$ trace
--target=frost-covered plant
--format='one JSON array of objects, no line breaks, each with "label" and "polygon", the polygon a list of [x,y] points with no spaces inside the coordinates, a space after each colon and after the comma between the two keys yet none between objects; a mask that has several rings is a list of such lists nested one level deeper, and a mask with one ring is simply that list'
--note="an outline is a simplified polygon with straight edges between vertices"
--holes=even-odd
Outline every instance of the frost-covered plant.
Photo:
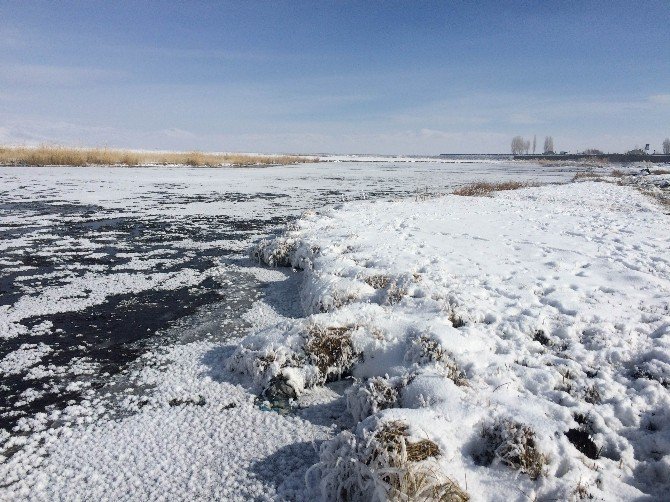
[{"label": "frost-covered plant", "polygon": [[400,398],[401,389],[407,385],[410,377],[401,377],[387,378],[386,377],[373,377],[363,382],[358,382],[346,391],[347,408],[355,420],[360,421],[382,410],[395,407],[397,406]]},{"label": "frost-covered plant", "polygon": [[643,362],[635,367],[632,376],[635,378],[641,378],[658,381],[666,389],[670,388],[670,364],[667,362],[659,360],[655,358],[650,358],[652,359]]},{"label": "frost-covered plant", "polygon": [[454,195],[463,196],[487,196],[496,191],[516,190],[522,188],[528,187],[533,185],[526,182],[507,181],[505,182],[492,183],[486,182],[477,182],[462,186],[452,192]]},{"label": "frost-covered plant", "polygon": [[496,461],[525,473],[532,479],[536,479],[542,475],[547,461],[547,456],[540,452],[535,433],[532,428],[508,418],[499,418],[491,423],[484,425],[482,429],[483,447],[475,456],[476,460],[487,466]]},{"label": "frost-covered plant", "polygon": [[533,340],[545,346],[549,346],[553,344],[550,338],[546,335],[545,331],[541,329],[538,329],[534,331],[533,336]]},{"label": "frost-covered plant", "polygon": [[407,295],[407,290],[401,286],[396,283],[393,283],[388,287],[386,297],[386,302],[390,305],[394,305],[400,302],[403,297]]},{"label": "frost-covered plant", "polygon": [[422,365],[434,364],[445,373],[445,376],[450,379],[459,386],[463,386],[467,385],[467,378],[464,372],[453,359],[451,355],[445,350],[439,342],[430,336],[426,335],[422,335],[412,340],[405,356],[406,362]]},{"label": "frost-covered plant", "polygon": [[298,245],[295,239],[283,237],[282,238],[266,239],[260,241],[251,249],[251,257],[256,260],[264,263],[269,266],[276,267],[288,267],[292,266],[293,255],[297,249]]},{"label": "frost-covered plant", "polygon": [[588,403],[595,404],[599,404],[602,400],[602,396],[598,387],[595,383],[594,385],[587,387],[584,391],[584,400]]},{"label": "frost-covered plant", "polygon": [[308,329],[304,350],[310,362],[319,369],[325,381],[329,381],[341,378],[343,374],[349,372],[360,356],[354,349],[351,337],[351,327],[325,327],[314,323]]},{"label": "frost-covered plant", "polygon": [[320,450],[320,461],[311,468],[306,475],[307,484],[313,490],[318,491],[322,499],[328,501],[342,501],[433,500],[455,502],[467,501],[469,497],[459,486],[445,475],[434,459],[440,452],[436,444],[430,440],[410,441],[408,437],[407,424],[397,421],[383,423],[374,430],[356,434],[346,431],[329,441],[322,443]]},{"label": "frost-covered plant", "polygon": [[318,298],[306,307],[311,311],[317,313],[325,313],[334,311],[359,299],[358,293],[351,291],[342,290],[338,291],[332,291],[328,294]]},{"label": "frost-covered plant", "polygon": [[465,321],[463,317],[452,309],[449,313],[448,317],[451,323],[454,328],[459,328],[464,326],[465,325]]},{"label": "frost-covered plant", "polygon": [[388,275],[378,274],[374,275],[368,276],[363,279],[363,281],[374,289],[383,289],[387,287],[390,283],[390,279]]},{"label": "frost-covered plant", "polygon": [[351,369],[360,356],[354,349],[351,336],[352,327],[328,327],[314,323],[306,327],[294,326],[284,332],[276,327],[272,330],[248,336],[227,361],[227,365],[230,370],[248,374],[253,377],[254,384],[262,388],[262,396],[294,398],[304,390],[340,378]]},{"label": "frost-covered plant", "polygon": [[289,348],[281,345],[270,344],[264,347],[257,347],[252,344],[246,345],[242,344],[227,361],[227,365],[230,370],[248,374],[252,376],[255,384],[264,387],[273,379],[280,375],[283,368],[290,367],[303,366],[304,362],[300,356]]}]

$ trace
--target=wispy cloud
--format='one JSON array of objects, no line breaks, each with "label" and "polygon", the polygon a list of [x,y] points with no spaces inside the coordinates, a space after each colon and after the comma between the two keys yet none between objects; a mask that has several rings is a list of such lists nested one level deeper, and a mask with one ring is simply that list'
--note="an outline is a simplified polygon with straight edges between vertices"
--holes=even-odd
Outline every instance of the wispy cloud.
[{"label": "wispy cloud", "polygon": [[394,113],[390,114],[390,120],[397,124],[429,127],[441,129],[459,128],[459,130],[474,130],[482,127],[513,130],[515,126],[523,127],[538,125],[553,127],[566,123],[582,122],[586,120],[603,119],[611,120],[620,117],[640,116],[641,112],[651,112],[670,102],[670,94],[657,94],[648,98],[622,99],[615,97],[594,97],[550,95],[537,94],[533,95],[508,93],[483,94],[473,93],[435,101]]},{"label": "wispy cloud", "polygon": [[127,76],[126,72],[116,70],[99,68],[24,64],[20,65],[9,65],[0,65],[0,80],[9,83],[25,85],[42,85],[71,86],[123,79]]},{"label": "wispy cloud", "polygon": [[101,47],[103,49],[122,54],[134,54],[146,57],[152,57],[170,59],[188,59],[222,61],[263,62],[292,61],[311,59],[311,57],[296,52],[290,53],[275,53],[257,50],[251,51],[244,51],[210,48],[196,48],[178,47],[117,44],[112,45],[108,44]]},{"label": "wispy cloud", "polygon": [[649,97],[650,102],[655,104],[670,105],[670,94],[656,94]]},{"label": "wispy cloud", "polygon": [[529,113],[514,113],[510,115],[508,120],[510,124],[523,125],[532,125],[539,124],[543,123],[543,121]]}]

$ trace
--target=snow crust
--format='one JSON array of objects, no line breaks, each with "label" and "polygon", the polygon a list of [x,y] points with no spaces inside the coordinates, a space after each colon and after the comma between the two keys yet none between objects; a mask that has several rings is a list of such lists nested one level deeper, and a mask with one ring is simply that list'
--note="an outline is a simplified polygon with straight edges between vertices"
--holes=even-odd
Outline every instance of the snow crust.
[{"label": "snow crust", "polygon": [[[590,182],[522,189],[479,198],[451,196],[421,200],[358,202],[304,216],[280,237],[259,243],[252,256],[272,265],[289,265],[306,270],[300,298],[309,318],[285,321],[250,334],[228,361],[232,368],[251,375],[260,390],[280,379],[290,383],[299,396],[328,379],[307,346],[312,326],[343,329],[354,350],[337,361],[360,382],[347,393],[349,411],[360,421],[359,434],[372,427],[368,414],[379,420],[403,420],[420,436],[429,438],[441,448],[440,467],[477,500],[566,499],[590,496],[607,500],[627,500],[645,495],[662,499],[670,489],[670,221],[654,202],[630,187]],[[531,431],[535,445],[546,462],[536,480],[510,466],[510,446],[493,451],[485,466],[487,441],[518,441],[520,431]],[[337,437],[332,448],[322,447],[324,454],[352,440]]]}]

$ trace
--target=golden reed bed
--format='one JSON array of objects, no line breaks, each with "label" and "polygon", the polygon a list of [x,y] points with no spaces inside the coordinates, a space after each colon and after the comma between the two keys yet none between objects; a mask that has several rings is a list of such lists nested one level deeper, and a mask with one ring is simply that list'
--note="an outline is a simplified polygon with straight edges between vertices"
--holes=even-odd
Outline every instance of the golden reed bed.
[{"label": "golden reed bed", "polygon": [[151,165],[179,165],[205,167],[261,165],[283,165],[308,162],[317,162],[318,158],[286,155],[276,156],[238,154],[221,154],[197,152],[141,152],[117,149],[97,148],[72,148],[57,146],[23,147],[0,147],[0,165],[21,166],[81,166],[104,165],[142,166]]}]

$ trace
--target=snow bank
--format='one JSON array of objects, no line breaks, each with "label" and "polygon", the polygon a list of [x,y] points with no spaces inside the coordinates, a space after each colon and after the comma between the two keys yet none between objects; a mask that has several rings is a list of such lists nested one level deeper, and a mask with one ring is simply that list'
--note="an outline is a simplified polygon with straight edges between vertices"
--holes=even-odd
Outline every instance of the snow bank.
[{"label": "snow bank", "polygon": [[[415,437],[428,439],[440,448],[435,460],[442,475],[479,500],[514,500],[527,497],[628,499],[646,494],[659,497],[670,491],[670,393],[670,233],[667,218],[652,201],[630,187],[588,182],[559,186],[536,187],[479,198],[451,196],[422,201],[368,202],[349,203],[320,214],[308,213],[280,237],[262,242],[254,249],[254,257],[271,265],[289,265],[306,270],[300,298],[309,317],[269,326],[248,336],[228,361],[229,368],[251,375],[260,390],[292,399],[325,382],[351,375],[357,383],[346,393],[349,412],[361,423],[354,432],[344,432],[321,447],[321,459],[311,474],[311,488],[327,499],[343,487],[363,498],[392,493],[382,481],[388,465],[375,465],[366,441],[391,421],[406,424]],[[349,461],[332,462],[333,451]]]}]

